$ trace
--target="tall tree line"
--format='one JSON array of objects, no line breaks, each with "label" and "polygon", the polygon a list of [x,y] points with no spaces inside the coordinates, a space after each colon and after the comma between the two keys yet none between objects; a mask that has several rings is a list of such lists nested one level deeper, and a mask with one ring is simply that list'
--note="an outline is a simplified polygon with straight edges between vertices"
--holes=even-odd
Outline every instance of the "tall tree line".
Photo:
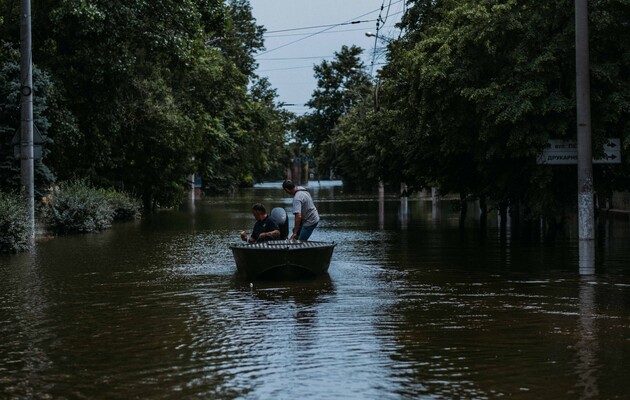
[{"label": "tall tree line", "polygon": [[[462,199],[479,198],[483,208],[489,198],[501,209],[520,207],[534,215],[557,215],[564,206],[576,204],[576,166],[539,165],[536,158],[551,139],[576,139],[574,1],[535,2],[520,0],[407,0],[408,6],[400,24],[401,35],[388,44],[387,62],[375,79],[368,99],[340,117],[332,130],[339,148],[335,165],[343,179],[366,186],[375,185],[380,180],[393,184],[403,181],[418,187],[438,186],[444,192],[460,193]],[[603,199],[614,190],[630,190],[630,162],[627,151],[630,144],[630,0],[592,0],[590,6],[591,81],[594,155],[601,155],[607,138],[622,138],[622,165],[595,165],[594,177],[597,194]]]},{"label": "tall tree line", "polygon": [[[49,174],[40,182],[42,187],[56,179],[88,178],[98,185],[122,188],[141,195],[146,208],[176,204],[189,186],[188,177],[195,172],[202,176],[205,191],[224,191],[240,184],[250,184],[275,170],[281,170],[285,162],[284,131],[290,117],[275,104],[275,92],[268,82],[256,75],[255,53],[263,48],[263,27],[256,25],[248,0],[45,0],[32,3],[33,61],[36,67],[34,93],[36,125],[49,139],[41,165]],[[7,95],[0,97],[0,167],[0,181],[3,189],[15,185],[15,163],[9,155],[8,144],[15,128],[19,126],[19,65],[19,19],[16,0],[0,0],[1,19],[0,90]]]}]

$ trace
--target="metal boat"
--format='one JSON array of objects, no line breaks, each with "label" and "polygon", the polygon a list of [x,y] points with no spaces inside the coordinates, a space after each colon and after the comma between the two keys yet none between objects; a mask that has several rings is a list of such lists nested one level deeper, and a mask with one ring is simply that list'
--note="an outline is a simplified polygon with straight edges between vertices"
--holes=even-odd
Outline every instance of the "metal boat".
[{"label": "metal boat", "polygon": [[327,272],[331,261],[334,248],[337,244],[333,242],[301,241],[276,240],[262,243],[234,245],[230,247],[233,253],[238,272],[250,278],[262,278],[266,277],[277,278],[294,278],[320,275]]},{"label": "metal boat", "polygon": [[277,207],[272,210],[270,217],[278,224],[281,233],[280,240],[276,240],[253,244],[245,243],[231,246],[238,272],[250,278],[295,278],[320,275],[326,273],[329,267],[336,242],[294,241],[288,240],[288,219],[286,211],[282,208]]}]

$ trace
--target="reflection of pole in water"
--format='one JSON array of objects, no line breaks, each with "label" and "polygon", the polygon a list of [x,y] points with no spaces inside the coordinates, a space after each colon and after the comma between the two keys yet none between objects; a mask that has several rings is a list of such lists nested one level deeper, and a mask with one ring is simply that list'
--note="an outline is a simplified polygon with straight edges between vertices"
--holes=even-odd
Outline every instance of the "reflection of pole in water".
[{"label": "reflection of pole in water", "polygon": [[579,339],[576,345],[578,359],[576,367],[576,371],[580,379],[578,385],[583,388],[583,392],[580,398],[596,398],[599,393],[597,381],[598,364],[596,356],[598,347],[596,331],[594,322],[595,318],[594,296],[595,289],[594,285],[583,280],[579,293],[580,311],[579,325],[578,329]]},{"label": "reflection of pole in water", "polygon": [[432,222],[437,222],[439,219],[439,192],[438,188],[434,187],[431,188],[432,212]]},{"label": "reflection of pole in water", "polygon": [[384,185],[382,181],[379,184],[378,204],[379,210],[379,229],[382,230],[384,229],[385,212],[384,197]]},{"label": "reflection of pole in water", "polygon": [[400,205],[399,216],[401,227],[401,229],[406,230],[408,226],[409,213],[408,202],[408,197],[401,197],[400,199],[401,203]]},{"label": "reflection of pole in water", "polygon": [[194,203],[195,197],[195,174],[191,174],[189,178],[190,179],[189,196],[189,200],[193,201]]},{"label": "reflection of pole in water", "polygon": [[595,286],[590,282],[595,272],[594,264],[595,260],[595,245],[594,240],[579,240],[579,273],[582,279],[579,294],[579,325],[578,329],[579,339],[576,345],[578,360],[576,368],[580,379],[579,386],[583,387],[583,392],[580,398],[595,398],[599,394],[597,382],[597,362],[596,355],[598,346],[595,325]]},{"label": "reflection of pole in water", "polygon": [[594,240],[579,240],[579,274],[583,276],[586,275],[593,275],[595,272],[595,245]]}]

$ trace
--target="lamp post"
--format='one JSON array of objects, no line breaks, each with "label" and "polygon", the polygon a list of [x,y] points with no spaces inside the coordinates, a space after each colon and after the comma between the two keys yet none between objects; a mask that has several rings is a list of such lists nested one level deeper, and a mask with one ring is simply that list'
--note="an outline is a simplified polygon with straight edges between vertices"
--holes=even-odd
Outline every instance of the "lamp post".
[{"label": "lamp post", "polygon": [[20,88],[21,102],[21,183],[27,210],[27,219],[30,226],[30,237],[34,239],[35,229],[34,206],[34,189],[33,132],[33,100],[32,93],[31,26],[31,9],[30,0],[20,0],[20,15],[21,25],[20,36],[21,42],[20,46],[21,58],[21,84]]}]

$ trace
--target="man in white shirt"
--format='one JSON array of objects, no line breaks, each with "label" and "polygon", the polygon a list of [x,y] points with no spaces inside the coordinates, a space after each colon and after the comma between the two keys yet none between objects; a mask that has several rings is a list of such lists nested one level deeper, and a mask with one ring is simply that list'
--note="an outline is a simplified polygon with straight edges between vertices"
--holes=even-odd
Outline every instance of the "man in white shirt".
[{"label": "man in white shirt", "polygon": [[299,240],[304,241],[308,240],[319,222],[319,217],[318,212],[313,202],[312,198],[303,186],[296,186],[291,180],[285,180],[282,185],[285,192],[293,197],[293,213],[295,217],[293,232],[290,238],[292,240]]}]

